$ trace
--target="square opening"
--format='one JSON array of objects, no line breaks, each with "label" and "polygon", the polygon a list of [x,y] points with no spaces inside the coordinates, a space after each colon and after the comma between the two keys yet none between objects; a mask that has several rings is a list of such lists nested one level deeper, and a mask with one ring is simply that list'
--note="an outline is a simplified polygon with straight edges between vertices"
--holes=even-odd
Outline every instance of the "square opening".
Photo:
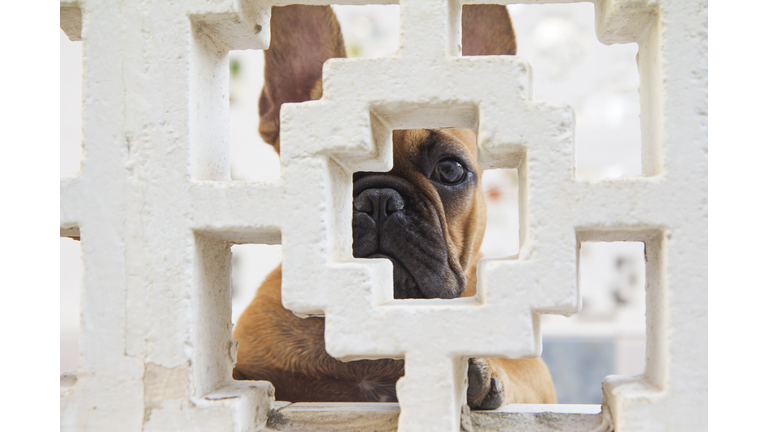
[{"label": "square opening", "polygon": [[82,148],[82,114],[83,110],[82,97],[83,66],[82,49],[82,41],[70,41],[64,32],[60,30],[60,176],[67,176],[74,175],[79,172],[83,153]]},{"label": "square opening", "polygon": [[388,56],[396,53],[399,49],[400,5],[331,5],[334,11],[341,27],[346,47],[347,56],[351,58],[372,58]]},{"label": "square opening", "polygon": [[582,311],[569,318],[557,315],[541,315],[541,329],[543,337],[543,358],[549,367],[558,395],[558,404],[600,404],[602,400],[602,380],[608,375],[630,375],[643,374],[645,367],[645,343],[646,339],[645,300],[645,244],[641,242],[582,242],[579,254],[579,285],[582,297]]}]

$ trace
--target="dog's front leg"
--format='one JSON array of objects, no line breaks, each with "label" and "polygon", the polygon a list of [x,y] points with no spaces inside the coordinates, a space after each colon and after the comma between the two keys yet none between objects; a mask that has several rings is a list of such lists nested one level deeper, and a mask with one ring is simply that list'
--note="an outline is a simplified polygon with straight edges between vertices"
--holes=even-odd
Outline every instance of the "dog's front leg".
[{"label": "dog's front leg", "polygon": [[503,405],[515,403],[556,403],[556,393],[547,367],[541,359],[505,359],[473,358],[469,360],[467,399],[470,408],[487,410],[496,409]]}]

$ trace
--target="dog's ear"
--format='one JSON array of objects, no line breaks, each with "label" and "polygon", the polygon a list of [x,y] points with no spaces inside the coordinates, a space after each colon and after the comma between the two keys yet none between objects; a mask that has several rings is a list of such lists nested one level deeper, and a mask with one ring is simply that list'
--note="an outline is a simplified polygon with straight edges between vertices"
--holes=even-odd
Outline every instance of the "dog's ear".
[{"label": "dog's ear", "polygon": [[464,5],[462,11],[462,55],[467,56],[490,55],[516,55],[516,40],[510,17],[507,8],[501,5]]},{"label": "dog's ear", "polygon": [[260,118],[259,131],[263,139],[279,152],[279,114],[281,104],[319,99],[322,95],[322,66],[327,59],[337,57],[346,57],[345,47],[339,24],[330,6],[316,6],[292,5],[283,7],[273,7],[271,14],[271,41],[269,49],[265,50],[265,81],[259,101],[259,112]]}]

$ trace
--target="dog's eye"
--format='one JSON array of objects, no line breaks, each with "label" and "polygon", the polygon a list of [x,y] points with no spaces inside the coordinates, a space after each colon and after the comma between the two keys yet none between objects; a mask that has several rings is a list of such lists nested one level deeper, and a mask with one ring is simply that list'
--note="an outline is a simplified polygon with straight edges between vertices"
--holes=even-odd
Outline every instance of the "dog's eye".
[{"label": "dog's eye", "polygon": [[466,171],[462,164],[457,161],[450,159],[441,160],[436,167],[433,176],[433,180],[435,180],[445,184],[456,184],[465,179]]}]

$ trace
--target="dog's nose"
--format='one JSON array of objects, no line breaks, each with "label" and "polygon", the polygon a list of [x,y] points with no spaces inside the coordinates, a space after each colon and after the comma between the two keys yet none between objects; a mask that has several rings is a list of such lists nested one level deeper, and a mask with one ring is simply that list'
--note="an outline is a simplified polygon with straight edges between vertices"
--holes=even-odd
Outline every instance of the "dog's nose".
[{"label": "dog's nose", "polygon": [[371,188],[363,191],[354,201],[354,206],[356,210],[366,213],[375,219],[382,219],[404,208],[404,201],[401,195],[393,189],[389,188]]}]

